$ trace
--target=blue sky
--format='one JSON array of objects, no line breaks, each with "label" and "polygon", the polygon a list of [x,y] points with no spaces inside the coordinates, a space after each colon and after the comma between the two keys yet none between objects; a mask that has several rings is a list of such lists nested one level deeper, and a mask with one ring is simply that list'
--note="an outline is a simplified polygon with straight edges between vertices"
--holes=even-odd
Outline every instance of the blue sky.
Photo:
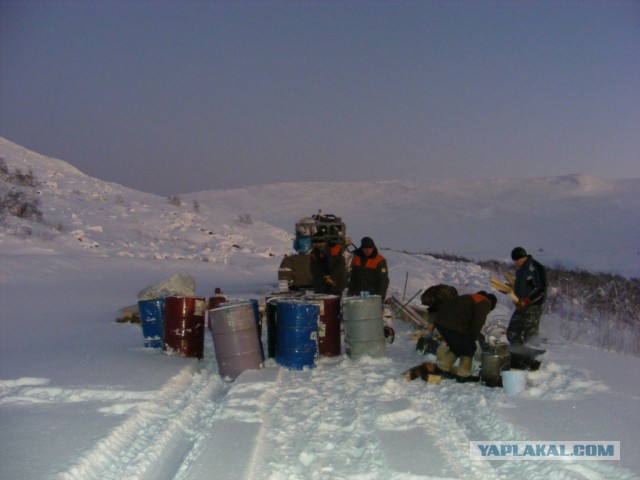
[{"label": "blue sky", "polygon": [[3,0],[0,4],[0,135],[35,151],[67,161],[92,176],[162,195],[280,182],[441,178],[516,178],[585,173],[611,178],[639,178],[640,170],[640,2],[590,1],[552,2],[335,2],[233,2],[21,1]]}]

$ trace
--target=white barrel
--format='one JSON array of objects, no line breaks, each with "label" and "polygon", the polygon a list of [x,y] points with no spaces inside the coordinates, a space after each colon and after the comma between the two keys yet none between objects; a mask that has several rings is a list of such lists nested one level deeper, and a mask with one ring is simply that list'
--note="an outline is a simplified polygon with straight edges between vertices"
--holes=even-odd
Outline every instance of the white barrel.
[{"label": "white barrel", "polygon": [[380,295],[373,295],[364,297],[346,297],[343,302],[343,312],[345,331],[345,348],[349,357],[356,358],[366,355],[373,357],[385,357],[385,344],[382,302]]}]

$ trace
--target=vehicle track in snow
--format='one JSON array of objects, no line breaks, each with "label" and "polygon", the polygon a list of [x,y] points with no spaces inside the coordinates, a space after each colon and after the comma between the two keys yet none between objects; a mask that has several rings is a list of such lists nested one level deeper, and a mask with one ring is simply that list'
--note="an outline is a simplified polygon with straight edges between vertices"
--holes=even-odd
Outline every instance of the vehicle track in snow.
[{"label": "vehicle track in snow", "polygon": [[[480,464],[484,469],[489,464],[494,472],[491,478],[502,479],[525,478],[533,480],[545,480],[550,478],[583,479],[591,480],[608,478],[625,479],[632,479],[637,477],[613,462],[592,461],[572,462],[555,460],[537,461],[493,461],[471,460],[469,454],[469,441],[499,440],[504,441],[530,441],[541,440],[528,438],[525,433],[501,415],[499,405],[504,399],[503,389],[491,389],[478,384],[472,385],[456,384],[449,380],[450,386],[446,384],[444,388],[456,389],[455,394],[446,395],[450,402],[442,402],[437,395],[425,399],[421,408],[435,408],[444,413],[446,419],[441,428],[454,430],[453,438],[460,439],[460,451],[467,454],[458,456],[458,464],[472,472]],[[474,474],[468,478],[480,478]]]},{"label": "vehicle track in snow", "polygon": [[191,363],[172,378],[149,400],[142,405],[119,426],[88,449],[74,465],[55,476],[59,480],[122,480],[126,479],[147,480],[173,479],[198,440],[208,432],[208,424],[221,398],[226,394],[229,386],[220,379],[210,352],[206,352],[205,360]]},{"label": "vehicle track in snow", "polygon": [[389,363],[386,359],[373,361],[366,365],[357,365],[347,359],[323,361],[316,369],[309,372],[282,371],[272,392],[274,399],[268,410],[264,410],[262,437],[251,473],[250,478],[297,479],[315,479],[343,478],[353,470],[353,464],[367,464],[370,476],[381,471],[380,478],[384,476],[384,462],[377,437],[372,397],[365,394],[358,396],[355,402],[344,401],[354,396],[353,391],[366,391],[370,384],[382,381],[375,372],[377,363]]},{"label": "vehicle track in snow", "polygon": [[[508,402],[502,390],[445,380],[439,385],[426,384],[420,380],[406,382],[399,373],[416,358],[411,347],[402,337],[401,328],[396,328],[399,341],[389,349],[386,358],[353,360],[345,356],[319,360],[316,369],[291,372],[268,359],[266,369],[245,373],[234,382],[224,382],[219,376],[211,347],[206,348],[204,361],[190,363],[156,392],[143,392],[135,398],[124,392],[100,395],[105,399],[129,398],[137,403],[123,423],[88,449],[75,463],[56,477],[60,480],[201,480],[216,472],[234,473],[233,477],[251,480],[326,480],[330,479],[405,480],[429,479],[433,480],[486,478],[509,480],[513,478],[594,480],[603,478],[630,479],[637,477],[612,462],[499,461],[473,460],[469,454],[469,441],[478,440],[528,441],[527,435],[500,413],[504,402]],[[39,402],[69,396],[62,392],[44,392],[34,380],[33,385],[19,387]]]}]

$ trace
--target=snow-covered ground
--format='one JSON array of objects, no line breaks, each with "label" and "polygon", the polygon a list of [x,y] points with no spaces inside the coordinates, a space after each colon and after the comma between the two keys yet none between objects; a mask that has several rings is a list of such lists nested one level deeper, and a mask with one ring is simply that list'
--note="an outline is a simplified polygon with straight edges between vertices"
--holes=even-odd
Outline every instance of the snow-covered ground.
[{"label": "snow-covered ground", "polygon": [[[541,370],[527,375],[527,389],[516,397],[478,384],[406,382],[401,371],[426,359],[415,350],[412,325],[395,319],[396,339],[383,358],[353,360],[346,356],[320,359],[315,370],[287,371],[269,359],[262,370],[247,371],[233,382],[224,382],[218,374],[211,336],[207,333],[203,360],[170,356],[144,346],[139,325],[114,323],[118,308],[135,303],[138,291],[178,272],[195,277],[198,296],[210,296],[218,286],[232,299],[262,299],[277,287],[276,272],[283,254],[290,252],[293,222],[318,210],[341,215],[354,239],[369,234],[382,245],[390,266],[391,290],[399,298],[440,282],[453,285],[464,293],[488,288],[490,273],[477,266],[406,253],[410,251],[440,251],[477,258],[506,258],[513,245],[522,244],[542,260],[633,275],[640,273],[640,180],[614,181],[582,176],[502,182],[396,182],[349,184],[291,184],[182,195],[182,206],[171,205],[166,199],[90,178],[65,163],[37,155],[0,138],[0,155],[11,169],[31,170],[41,183],[35,190],[44,222],[28,222],[7,216],[0,228],[0,478],[23,479],[403,479],[497,478],[502,479],[640,479],[637,435],[640,425],[640,359],[564,342],[558,334],[560,319],[551,313],[542,323],[547,350]],[[473,441],[620,441],[620,461],[472,461],[468,442]],[[513,308],[502,295],[489,321],[505,325]]]}]

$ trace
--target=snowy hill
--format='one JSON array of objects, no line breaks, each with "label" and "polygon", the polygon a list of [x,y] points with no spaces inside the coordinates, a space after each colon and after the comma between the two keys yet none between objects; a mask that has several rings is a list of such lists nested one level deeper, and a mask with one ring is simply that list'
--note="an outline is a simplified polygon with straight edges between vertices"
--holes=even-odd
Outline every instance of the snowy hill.
[{"label": "snowy hill", "polygon": [[[640,479],[640,460],[636,454],[640,373],[640,359],[572,344],[560,336],[558,315],[546,315],[541,331],[548,340],[541,370],[527,375],[527,390],[516,397],[478,384],[405,382],[400,373],[426,358],[415,350],[412,326],[396,319],[396,341],[387,347],[386,358],[353,360],[346,356],[320,359],[316,368],[299,372],[285,370],[269,358],[260,370],[246,372],[234,382],[224,382],[218,374],[211,336],[206,335],[203,361],[166,355],[155,349],[144,348],[139,325],[114,323],[118,307],[133,304],[140,289],[178,272],[194,276],[198,295],[207,296],[220,286],[231,299],[262,299],[276,288],[276,271],[283,254],[290,251],[293,222],[318,210],[341,215],[354,239],[371,234],[383,248],[390,265],[391,292],[402,297],[405,279],[407,296],[436,283],[448,283],[465,293],[487,288],[490,273],[476,265],[408,254],[401,250],[445,252],[477,258],[504,258],[515,244],[524,244],[540,260],[638,275],[639,180],[605,180],[586,176],[490,182],[381,182],[268,185],[236,190],[188,193],[169,200],[88,177],[64,162],[41,156],[0,138],[0,154],[10,171],[32,172],[39,185],[26,187],[2,179],[0,194],[23,188],[37,204],[43,218],[20,218],[5,213],[0,228],[0,452],[0,478],[85,480],[246,478],[251,479],[506,479]],[[620,461],[480,461],[469,457],[469,441],[620,441]],[[514,307],[502,296],[489,321],[504,326]]]},{"label": "snowy hill", "polygon": [[[67,247],[93,249],[99,254],[189,258],[205,261],[230,256],[240,247],[259,255],[280,255],[288,251],[294,222],[319,210],[341,216],[347,224],[349,233],[356,242],[364,235],[373,236],[381,247],[413,252],[449,253],[475,259],[507,259],[512,246],[521,244],[546,264],[640,276],[640,179],[611,180],[581,175],[533,179],[464,181],[446,180],[327,183],[272,184],[241,189],[188,193],[173,199],[182,206],[171,205],[166,199],[88,177],[66,163],[30,152],[4,139],[0,139],[0,154],[10,167],[31,170],[43,183],[38,189],[45,218],[49,224],[65,229],[62,243],[49,230],[45,235],[51,242],[47,245],[23,237],[17,253],[28,247],[58,250]],[[260,245],[279,245],[274,252]],[[31,232],[41,230],[40,226],[29,225]],[[20,233],[20,227],[14,223],[11,231]]]},{"label": "snowy hill", "polygon": [[[191,203],[184,206],[173,205],[166,199],[89,177],[64,162],[36,154],[0,138],[0,158],[4,158],[10,169],[19,169],[23,172],[31,171],[40,184],[34,189],[43,215],[43,222],[27,221],[8,216],[0,234],[0,245],[5,246],[5,254],[18,254],[38,252],[73,252],[79,249],[100,256],[111,256],[149,258],[179,258],[203,261],[228,261],[238,249],[257,257],[271,257],[288,252],[289,234],[262,222],[247,223],[231,208],[221,205],[212,210],[205,206],[195,206]],[[277,250],[257,245],[254,239],[258,230],[266,245],[280,245]]]},{"label": "snowy hill", "polygon": [[342,183],[279,184],[227,191],[204,192],[185,196],[206,205],[232,204],[258,218],[285,229],[291,229],[292,220],[313,213],[320,207],[325,213],[340,214],[346,221],[355,241],[369,233],[384,247],[415,252],[445,252],[475,259],[507,259],[513,245],[522,244],[547,264],[598,271],[612,271],[637,277],[640,270],[640,180],[609,180],[583,175],[573,175],[564,177],[510,180],[449,181],[431,180]]}]

